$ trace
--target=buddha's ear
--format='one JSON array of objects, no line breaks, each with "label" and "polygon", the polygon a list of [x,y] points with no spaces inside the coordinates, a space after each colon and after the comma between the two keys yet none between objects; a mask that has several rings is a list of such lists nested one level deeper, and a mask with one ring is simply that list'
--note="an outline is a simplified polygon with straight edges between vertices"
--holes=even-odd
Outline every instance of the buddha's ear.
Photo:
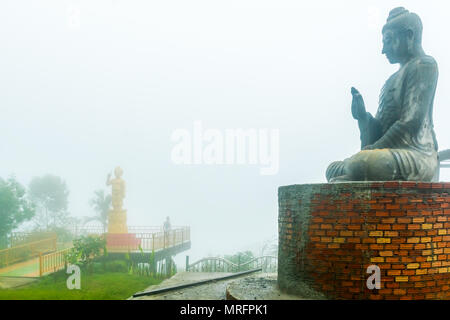
[{"label": "buddha's ear", "polygon": [[413,40],[415,35],[413,30],[409,29],[405,31],[406,35],[406,38],[409,40]]}]

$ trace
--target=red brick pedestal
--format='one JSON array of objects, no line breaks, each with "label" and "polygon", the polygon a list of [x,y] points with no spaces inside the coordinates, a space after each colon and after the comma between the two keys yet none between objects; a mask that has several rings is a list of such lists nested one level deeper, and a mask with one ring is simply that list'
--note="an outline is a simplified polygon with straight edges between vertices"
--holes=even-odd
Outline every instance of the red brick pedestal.
[{"label": "red brick pedestal", "polygon": [[[313,289],[331,299],[450,299],[450,183],[382,182],[363,182],[285,186],[279,188],[279,245],[278,284],[280,289],[286,293],[303,294],[305,286]],[[371,265],[377,265],[381,271],[381,289],[368,290],[366,282],[370,275],[366,269]]]},{"label": "red brick pedestal", "polygon": [[106,233],[106,246],[108,251],[113,252],[124,252],[135,251],[139,250],[139,246],[141,245],[141,239],[137,238],[136,234],[128,233],[119,234],[111,233]]}]

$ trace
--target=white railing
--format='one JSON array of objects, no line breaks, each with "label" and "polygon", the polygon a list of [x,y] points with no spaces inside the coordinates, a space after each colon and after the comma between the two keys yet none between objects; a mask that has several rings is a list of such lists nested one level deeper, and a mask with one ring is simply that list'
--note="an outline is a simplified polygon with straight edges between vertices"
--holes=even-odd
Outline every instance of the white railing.
[{"label": "white railing", "polygon": [[219,257],[209,257],[201,259],[187,266],[186,271],[193,272],[237,272],[249,270],[258,268],[262,268],[262,272],[276,272],[278,259],[274,256],[262,256],[253,259],[244,263],[238,264],[232,262],[226,259]]}]

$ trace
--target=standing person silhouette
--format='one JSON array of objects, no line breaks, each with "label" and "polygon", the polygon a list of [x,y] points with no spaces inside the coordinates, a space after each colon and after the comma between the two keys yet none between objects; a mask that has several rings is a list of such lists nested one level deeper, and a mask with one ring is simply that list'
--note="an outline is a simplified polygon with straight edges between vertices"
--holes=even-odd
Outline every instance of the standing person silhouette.
[{"label": "standing person silhouette", "polygon": [[165,221],[163,225],[163,229],[165,233],[168,233],[171,229],[171,225],[169,216],[167,216]]}]

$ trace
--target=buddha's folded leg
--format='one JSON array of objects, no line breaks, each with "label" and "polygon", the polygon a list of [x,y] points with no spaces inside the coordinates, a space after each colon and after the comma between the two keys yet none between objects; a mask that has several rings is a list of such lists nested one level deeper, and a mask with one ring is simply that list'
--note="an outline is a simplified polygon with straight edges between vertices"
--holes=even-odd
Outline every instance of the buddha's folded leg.
[{"label": "buddha's folded leg", "polygon": [[329,181],[335,178],[346,175],[345,174],[344,166],[344,161],[335,161],[329,165],[326,171],[326,175],[327,181]]},{"label": "buddha's folded leg", "polygon": [[343,161],[332,162],[327,169],[326,174],[327,180],[331,182],[342,181],[431,181],[438,166],[437,153],[427,154],[409,149],[377,149],[373,150],[364,150]]},{"label": "buddha's folded leg", "polygon": [[431,181],[436,173],[439,166],[438,157],[436,151],[426,153],[411,149],[390,149],[390,150],[395,158],[403,180],[414,181]]},{"label": "buddha's folded leg", "polygon": [[339,161],[331,163],[328,168],[326,174],[328,181],[382,181],[403,180],[395,157],[389,149],[378,149],[374,150],[364,150],[343,161]]},{"label": "buddha's folded leg", "polygon": [[403,180],[398,165],[397,160],[389,149],[377,149],[373,150],[364,150],[359,152],[348,159],[345,160],[345,171],[352,181],[382,181]]}]

